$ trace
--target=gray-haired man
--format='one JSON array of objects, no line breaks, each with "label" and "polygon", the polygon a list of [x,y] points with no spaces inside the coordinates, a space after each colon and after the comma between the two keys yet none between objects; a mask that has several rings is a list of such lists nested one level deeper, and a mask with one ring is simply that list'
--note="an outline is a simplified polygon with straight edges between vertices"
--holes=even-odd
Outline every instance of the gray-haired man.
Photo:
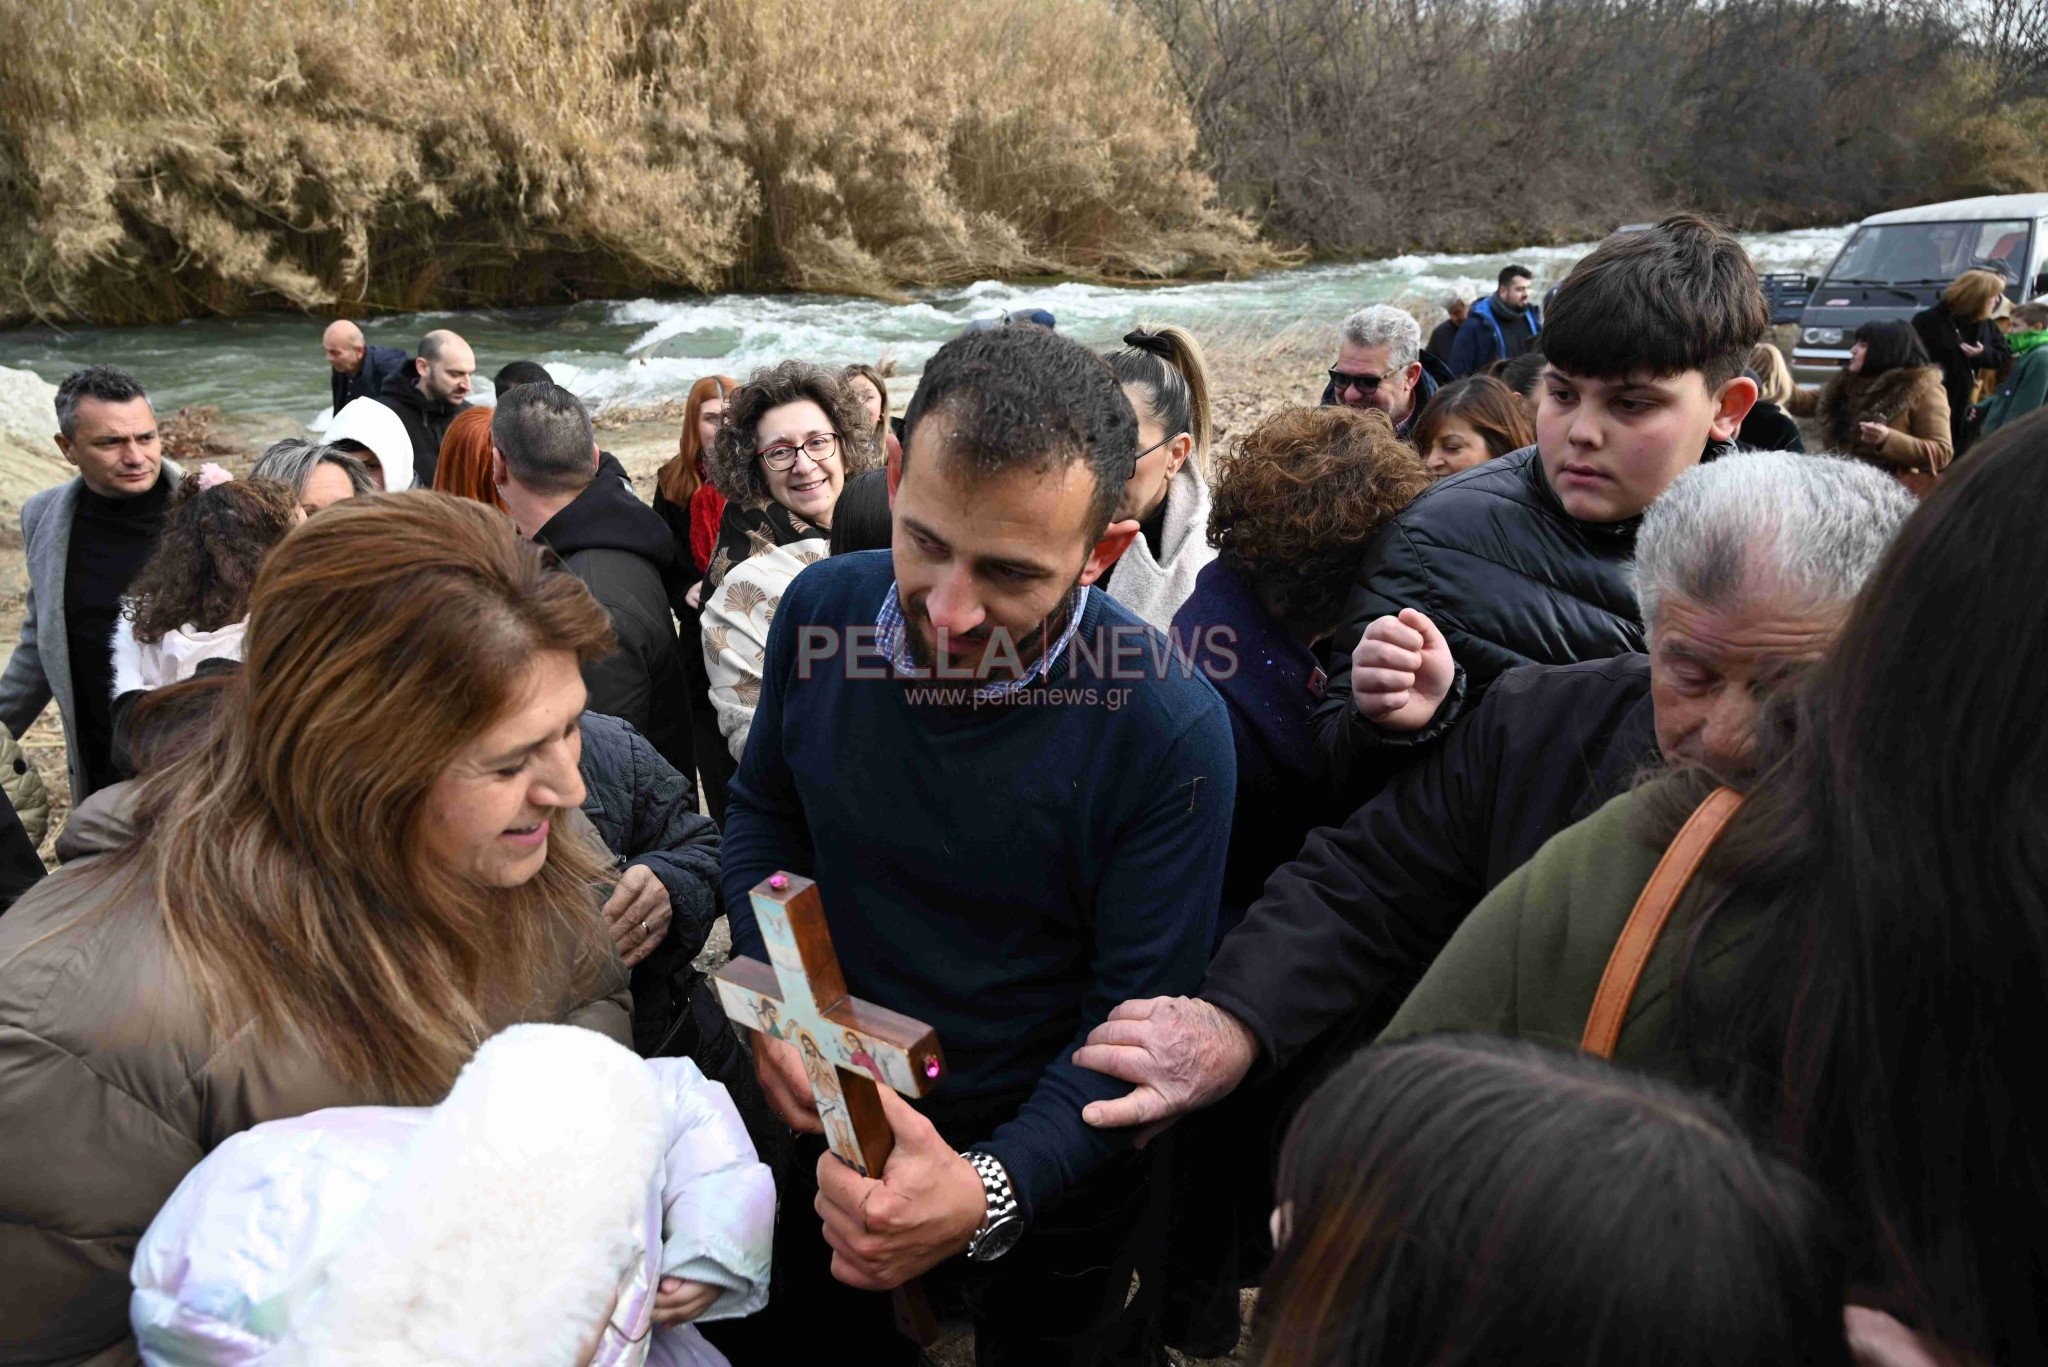
[{"label": "gray-haired man", "polygon": [[66,734],[70,788],[73,804],[119,778],[112,761],[112,639],[121,598],[156,544],[179,471],[162,457],[154,410],[144,388],[135,378],[113,367],[93,365],[64,379],[56,396],[57,445],[80,475],[30,498],[20,512],[29,581],[20,639],[0,678],[0,719],[18,738],[55,698]]},{"label": "gray-haired man", "polygon": [[1914,505],[1891,478],[1860,462],[1784,453],[1738,453],[1684,473],[1646,514],[1638,541],[1638,591],[1651,651],[1570,665],[1510,669],[1429,758],[1403,773],[1341,826],[1313,832],[1300,856],[1275,873],[1243,922],[1225,938],[1196,997],[1124,1002],[1094,1033],[1075,1061],[1136,1084],[1126,1097],[1089,1106],[1084,1118],[1101,1127],[1160,1122],[1215,1102],[1260,1066],[1266,1074],[1378,1032],[1469,911],[1556,832],[1588,815],[1659,759],[1700,763],[1739,784],[1749,762],[1759,701],[1823,654],[1863,582]]},{"label": "gray-haired man", "polygon": [[1387,305],[1374,305],[1353,313],[1341,326],[1339,351],[1321,403],[1386,412],[1398,435],[1406,436],[1417,416],[1442,383],[1452,378],[1441,360],[1423,351],[1420,324],[1404,310]]}]

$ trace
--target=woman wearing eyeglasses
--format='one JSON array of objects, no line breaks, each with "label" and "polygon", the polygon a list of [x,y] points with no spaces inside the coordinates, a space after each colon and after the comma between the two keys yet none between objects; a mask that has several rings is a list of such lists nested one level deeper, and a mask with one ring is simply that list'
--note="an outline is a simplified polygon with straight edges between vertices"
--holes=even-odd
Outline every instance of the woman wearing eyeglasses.
[{"label": "woman wearing eyeglasses", "polygon": [[1137,520],[1141,534],[1097,585],[1148,623],[1164,632],[1192,593],[1199,573],[1217,557],[1205,534],[1210,515],[1208,472],[1211,423],[1207,380],[1200,350],[1191,335],[1176,327],[1149,329],[1141,326],[1124,336],[1126,348],[1106,358],[1139,421],[1138,455],[1116,518]]},{"label": "woman wearing eyeglasses", "polygon": [[[875,461],[871,424],[855,395],[835,373],[803,362],[787,361],[757,372],[728,397],[724,423],[708,456],[711,479],[728,500],[705,579],[702,637],[712,703],[733,763],[742,754],[758,695],[768,629],[783,590],[804,567],[826,556],[832,511],[847,476],[869,468]],[[714,816],[723,817],[724,787],[732,766],[725,765],[717,783],[706,782]]]}]

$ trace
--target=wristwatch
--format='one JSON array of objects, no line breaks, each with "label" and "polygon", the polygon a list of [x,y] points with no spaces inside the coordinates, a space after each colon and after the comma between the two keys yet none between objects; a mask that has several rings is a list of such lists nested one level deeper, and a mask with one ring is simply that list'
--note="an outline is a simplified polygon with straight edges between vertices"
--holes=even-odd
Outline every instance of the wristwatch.
[{"label": "wristwatch", "polygon": [[1024,1231],[1024,1225],[1007,1172],[999,1160],[985,1152],[970,1150],[959,1155],[968,1161],[982,1181],[986,1202],[985,1219],[970,1240],[966,1250],[966,1257],[975,1262],[989,1262],[1001,1257],[1013,1248]]}]

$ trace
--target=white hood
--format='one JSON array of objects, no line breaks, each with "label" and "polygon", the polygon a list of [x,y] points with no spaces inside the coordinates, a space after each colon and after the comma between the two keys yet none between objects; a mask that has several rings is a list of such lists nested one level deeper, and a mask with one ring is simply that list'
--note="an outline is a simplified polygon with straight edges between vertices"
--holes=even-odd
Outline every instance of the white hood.
[{"label": "white hood", "polygon": [[414,455],[411,440],[401,420],[395,412],[377,399],[362,396],[346,404],[323,432],[323,440],[330,444],[345,440],[357,442],[375,454],[383,469],[385,492],[397,492],[412,488],[414,479]]}]

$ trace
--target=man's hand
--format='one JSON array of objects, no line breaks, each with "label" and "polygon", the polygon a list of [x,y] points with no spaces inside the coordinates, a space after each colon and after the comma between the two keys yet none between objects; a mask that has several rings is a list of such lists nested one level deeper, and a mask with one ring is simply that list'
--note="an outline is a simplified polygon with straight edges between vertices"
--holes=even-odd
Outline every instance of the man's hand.
[{"label": "man's hand", "polygon": [[1236,1018],[1207,1002],[1183,996],[1127,1001],[1114,1008],[1072,1058],[1075,1064],[1137,1085],[1122,1098],[1088,1103],[1081,1112],[1085,1122],[1098,1128],[1149,1127],[1138,1137],[1141,1144],[1172,1120],[1213,1103],[1235,1089],[1257,1059],[1257,1043],[1249,1030]]},{"label": "man's hand", "polygon": [[864,1290],[892,1290],[964,1250],[987,1215],[985,1186],[972,1166],[944,1141],[930,1122],[887,1087],[877,1089],[896,1140],[880,1181],[864,1178],[829,1152],[819,1158],[817,1210],[824,1223],[824,1237],[834,1251],[830,1271],[842,1283]]},{"label": "man's hand", "polygon": [[653,1323],[660,1327],[672,1327],[695,1320],[711,1308],[721,1293],[721,1287],[674,1277],[662,1277],[658,1284],[652,1314]]},{"label": "man's hand", "polygon": [[809,1079],[797,1048],[782,1040],[760,1033],[750,1033],[757,1079],[770,1106],[781,1119],[795,1130],[812,1133],[823,1133],[823,1126],[817,1111]]},{"label": "man's hand", "polygon": [[631,865],[625,869],[602,911],[619,956],[629,968],[644,960],[664,939],[674,913],[668,891],[646,865]]},{"label": "man's hand", "polygon": [[1366,720],[1391,731],[1421,730],[1435,715],[1454,682],[1455,666],[1446,640],[1428,617],[1415,609],[1404,609],[1396,616],[1382,616],[1369,624],[1352,654],[1351,690],[1355,708]]}]

